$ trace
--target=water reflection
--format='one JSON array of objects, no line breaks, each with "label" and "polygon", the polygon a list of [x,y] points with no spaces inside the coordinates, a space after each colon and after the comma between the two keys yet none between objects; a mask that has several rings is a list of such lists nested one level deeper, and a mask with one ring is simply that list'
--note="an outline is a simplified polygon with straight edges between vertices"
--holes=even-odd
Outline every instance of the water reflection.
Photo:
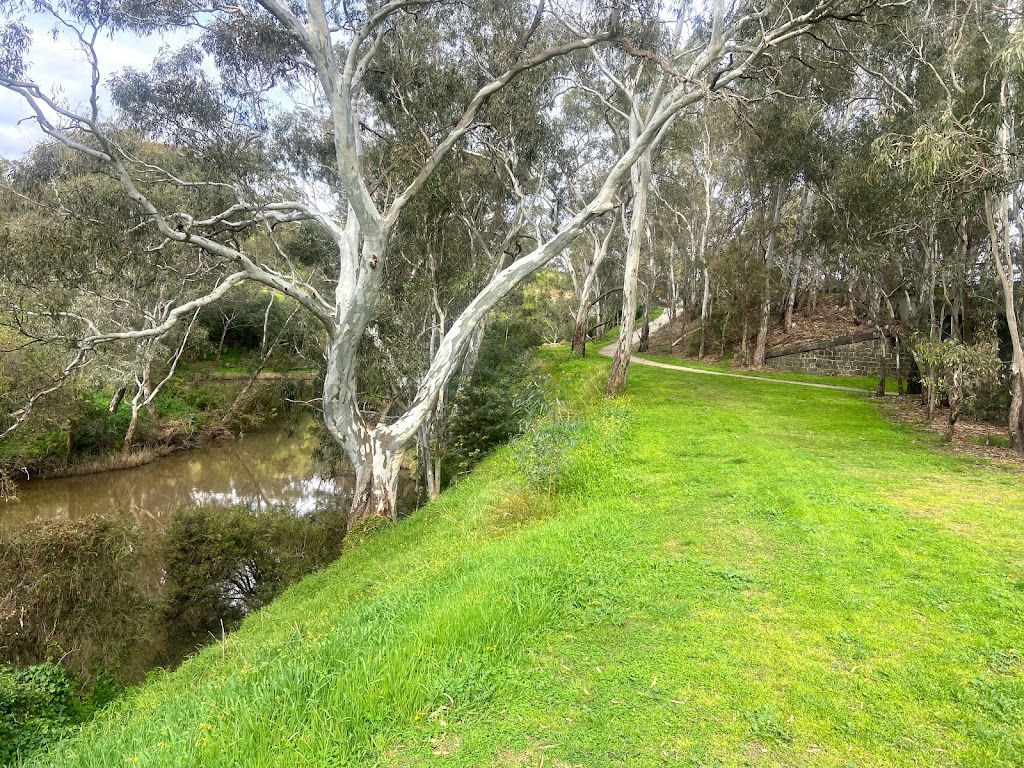
[{"label": "water reflection", "polygon": [[39,519],[77,519],[118,509],[128,509],[145,529],[163,528],[168,515],[180,507],[243,505],[255,510],[279,506],[288,508],[300,515],[309,515],[321,509],[347,503],[351,493],[351,477],[326,477],[316,473],[312,456],[317,443],[309,419],[274,422],[261,431],[232,440],[210,443],[203,447],[171,455],[140,467],[78,477],[30,481],[20,487],[18,500],[0,501],[0,525],[10,526]]},{"label": "water reflection", "polygon": [[[73,478],[30,481],[21,486],[19,499],[0,503],[0,527],[12,528],[35,520],[77,519],[129,510],[142,529],[137,538],[146,553],[133,572],[117,571],[114,576],[124,576],[142,592],[125,587],[126,593],[155,610],[139,612],[111,603],[95,609],[98,613],[127,611],[146,624],[139,639],[118,661],[120,678],[140,680],[153,665],[173,666],[198,647],[232,629],[248,611],[261,606],[302,575],[331,561],[341,550],[346,511],[351,499],[353,479],[350,473],[332,477],[319,474],[312,457],[318,441],[309,417],[278,420],[259,432],[172,455],[140,467]],[[65,638],[66,647],[75,649],[84,671],[105,660],[88,655],[109,638],[109,623],[96,622],[95,634]],[[416,480],[404,474],[399,481],[399,511],[410,511],[417,502]],[[68,568],[55,574],[57,582],[75,594],[76,564],[70,561]],[[269,514],[255,521],[244,511],[288,510],[301,520]],[[178,518],[184,529],[167,529],[175,512],[188,508],[209,508]],[[0,562],[0,570],[20,569],[18,562]],[[16,603],[35,599],[27,593],[12,595]],[[116,623],[118,635],[125,630],[120,618]],[[233,532],[229,538],[219,535],[224,529]]]}]

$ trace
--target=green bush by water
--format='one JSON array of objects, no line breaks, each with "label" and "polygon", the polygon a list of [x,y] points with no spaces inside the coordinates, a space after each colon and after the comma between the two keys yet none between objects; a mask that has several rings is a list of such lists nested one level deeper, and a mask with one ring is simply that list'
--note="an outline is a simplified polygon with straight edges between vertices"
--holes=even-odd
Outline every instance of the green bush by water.
[{"label": "green bush by water", "polygon": [[87,720],[117,696],[117,686],[110,677],[95,677],[87,687],[70,671],[56,664],[48,663],[19,668],[0,664],[0,766],[10,765],[35,752],[50,747],[66,735],[68,729]]},{"label": "green bush by water", "polygon": [[311,518],[298,517],[286,510],[274,509],[254,512],[242,507],[224,509],[203,507],[176,512],[162,538],[167,583],[163,606],[165,621],[173,629],[174,657],[235,628],[245,616],[263,607],[286,588],[304,576],[329,564],[341,553],[347,516],[343,510],[324,511]]}]

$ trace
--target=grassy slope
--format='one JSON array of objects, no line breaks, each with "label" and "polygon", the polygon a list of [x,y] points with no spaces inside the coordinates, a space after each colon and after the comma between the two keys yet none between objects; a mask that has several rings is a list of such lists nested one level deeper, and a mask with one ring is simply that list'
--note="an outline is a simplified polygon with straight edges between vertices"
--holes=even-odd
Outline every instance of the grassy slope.
[{"label": "grassy slope", "polygon": [[[1024,507],[1020,477],[931,452],[879,418],[861,396],[803,388],[765,387],[735,379],[695,376],[635,366],[627,399],[596,409],[563,491],[549,503],[516,487],[509,448],[499,451],[468,479],[405,522],[374,534],[328,570],[298,585],[226,640],[169,675],[161,675],[39,763],[56,765],[247,766],[658,766],[1012,766],[1024,763]],[[595,392],[608,361],[594,356],[557,366],[566,388]]]},{"label": "grassy slope", "polygon": [[[645,353],[639,357],[659,362],[703,370],[725,372],[755,378],[781,379],[795,381],[824,384],[848,386],[874,392],[877,386],[877,376],[839,376],[819,375],[785,371],[739,369],[733,368],[729,360],[712,362],[688,358],[684,358],[668,355],[649,354]],[[897,380],[893,377],[888,377],[885,391],[895,394],[897,390]]]}]

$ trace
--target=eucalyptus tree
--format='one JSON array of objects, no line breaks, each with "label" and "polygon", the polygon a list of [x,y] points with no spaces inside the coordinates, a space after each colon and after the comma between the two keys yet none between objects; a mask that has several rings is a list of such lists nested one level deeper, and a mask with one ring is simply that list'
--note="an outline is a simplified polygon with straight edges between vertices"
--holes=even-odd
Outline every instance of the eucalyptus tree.
[{"label": "eucalyptus tree", "polygon": [[[734,206],[728,199],[733,192],[729,183],[729,166],[733,161],[738,134],[732,113],[724,101],[703,104],[698,119],[677,125],[668,140],[654,192],[659,204],[672,217],[663,219],[662,230],[674,231],[673,246],[683,253],[684,317],[688,317],[699,306],[699,357],[703,357],[707,346],[707,332],[712,310],[713,284],[711,251],[732,231],[729,208]],[[674,274],[674,267],[670,258],[670,274]]]},{"label": "eucalyptus tree", "polygon": [[935,314],[934,287],[940,275],[937,256],[946,241],[946,250],[958,255],[964,270],[972,271],[977,259],[972,257],[972,219],[983,221],[985,238],[975,241],[978,254],[985,254],[1002,296],[1002,308],[1010,346],[1008,432],[1012,447],[1024,451],[1024,313],[1022,307],[1019,250],[1024,231],[1021,188],[1024,183],[1020,141],[1015,132],[1024,115],[1021,91],[1024,86],[1024,13],[1016,5],[962,0],[925,4],[894,29],[895,44],[915,64],[886,83],[899,95],[897,117],[889,133],[877,143],[880,156],[906,171],[908,181],[931,200],[955,200],[959,205],[946,226],[947,236],[943,239],[938,215],[930,216],[927,236],[931,290],[927,296],[929,313]]},{"label": "eucalyptus tree", "polygon": [[[219,271],[209,259],[199,259],[184,246],[162,249],[157,257],[147,251],[148,240],[138,235],[138,217],[126,229],[125,222],[133,219],[131,205],[116,182],[96,172],[92,161],[59,143],[40,144],[27,158],[12,163],[2,182],[15,207],[8,207],[5,234],[5,257],[0,265],[0,310],[4,321],[25,343],[41,345],[75,338],[82,324],[96,330],[101,324],[119,335],[160,325],[175,306],[194,296],[207,294]],[[120,344],[108,344],[103,355],[93,361],[91,379],[119,391],[111,408],[114,411],[130,385],[131,418],[124,440],[124,451],[132,450],[141,410],[145,408],[156,421],[155,398],[173,374],[198,319],[194,312],[182,325],[165,334],[124,338]],[[132,147],[136,155],[150,161],[175,162],[167,149],[145,143]],[[29,415],[22,408],[6,427],[5,433]]]},{"label": "eucalyptus tree", "polygon": [[595,228],[588,230],[589,240],[575,243],[576,247],[569,250],[565,260],[574,287],[576,307],[573,317],[573,331],[571,343],[571,353],[582,356],[586,355],[586,345],[592,308],[609,294],[598,294],[602,270],[611,251],[611,244],[616,232],[614,218],[607,223],[603,232]]},{"label": "eucalyptus tree", "polygon": [[[624,32],[631,9],[574,8],[555,14],[544,4],[402,0],[383,3],[287,3],[275,0],[193,6],[187,2],[149,4],[3,0],[5,49],[0,58],[0,85],[23,98],[41,131],[88,157],[122,187],[156,246],[181,246],[221,263],[224,273],[212,291],[174,306],[159,325],[123,332],[85,325],[72,345],[72,367],[105,343],[159,337],[244,281],[257,281],[295,300],[322,324],[325,336],[324,421],[357,471],[352,517],[373,513],[393,518],[399,460],[458,367],[480,321],[502,297],[565,249],[592,221],[613,209],[615,195],[640,160],[635,176],[643,188],[652,148],[679,113],[751,72],[766,52],[813,30],[838,24],[886,4],[883,0],[820,0],[726,5],[716,0],[707,14],[695,3],[669,51],[658,34],[649,47],[637,47]],[[449,324],[405,409],[390,420],[373,423],[359,409],[359,357],[391,261],[390,242],[406,209],[453,153],[471,147],[504,93],[517,91],[526,75],[557,59],[612,42],[636,63],[654,61],[663,74],[627,139],[586,201],[554,231],[497,273]],[[153,29],[191,27],[200,37],[149,73],[128,73],[119,79],[119,101],[150,134],[190,145],[189,154],[219,162],[232,183],[180,176],[131,155],[111,130],[100,111],[102,38],[121,29]],[[31,37],[20,15],[27,7],[50,14],[78,41],[93,90],[80,110],[49,94],[29,77],[25,60]],[[315,222],[334,244],[335,258],[322,286],[283,259],[252,252],[241,232]],[[451,90],[432,99],[434,110],[396,120],[408,92],[435,87],[434,73],[446,73]],[[274,174],[261,174],[245,159],[268,148],[272,134],[287,142],[271,154],[280,161]],[[388,139],[406,150],[388,166],[370,163],[367,148]],[[408,76],[400,79],[390,67],[407,44],[415,44],[417,57]],[[169,185],[190,191],[194,205],[165,205],[158,192]],[[273,114],[290,94],[297,95],[279,124]],[[220,193],[233,196],[218,212],[208,208]],[[218,79],[206,71],[206,54],[221,71]],[[317,205],[319,192],[330,202]]]},{"label": "eucalyptus tree", "polygon": [[[590,73],[586,67],[576,67],[574,71],[563,76],[569,90],[561,104],[562,149],[553,159],[555,163],[548,204],[553,226],[568,216],[601,180],[606,170],[608,158],[615,157],[622,149],[615,136],[608,128],[606,111],[596,110],[587,95],[594,91],[586,78]],[[614,243],[617,217],[608,217],[588,228],[588,237],[576,241],[564,251],[560,259],[572,282],[576,301],[571,348],[572,354],[585,355],[592,311],[596,305],[599,323],[604,300],[622,289],[603,290],[603,278],[614,279],[609,272],[614,270],[614,264],[608,260],[619,244]]]}]

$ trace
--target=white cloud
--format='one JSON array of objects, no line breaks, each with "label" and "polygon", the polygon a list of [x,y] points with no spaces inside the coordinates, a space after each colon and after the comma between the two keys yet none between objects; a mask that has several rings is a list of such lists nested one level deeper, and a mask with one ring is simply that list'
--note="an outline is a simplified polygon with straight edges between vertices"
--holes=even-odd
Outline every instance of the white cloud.
[{"label": "white cloud", "polygon": [[[82,108],[88,104],[90,85],[90,73],[85,57],[66,34],[54,39],[49,30],[50,26],[41,20],[34,24],[33,43],[27,58],[30,64],[29,75],[47,94],[56,94],[72,109]],[[125,33],[97,40],[96,47],[101,70],[101,112],[108,117],[112,111],[109,93],[103,84],[112,75],[128,67],[144,69],[149,66],[163,45],[179,46],[189,38],[189,33],[178,32],[163,36],[142,37]],[[33,144],[46,137],[31,118],[32,111],[19,96],[0,88],[0,157],[17,158],[26,153]]]}]

